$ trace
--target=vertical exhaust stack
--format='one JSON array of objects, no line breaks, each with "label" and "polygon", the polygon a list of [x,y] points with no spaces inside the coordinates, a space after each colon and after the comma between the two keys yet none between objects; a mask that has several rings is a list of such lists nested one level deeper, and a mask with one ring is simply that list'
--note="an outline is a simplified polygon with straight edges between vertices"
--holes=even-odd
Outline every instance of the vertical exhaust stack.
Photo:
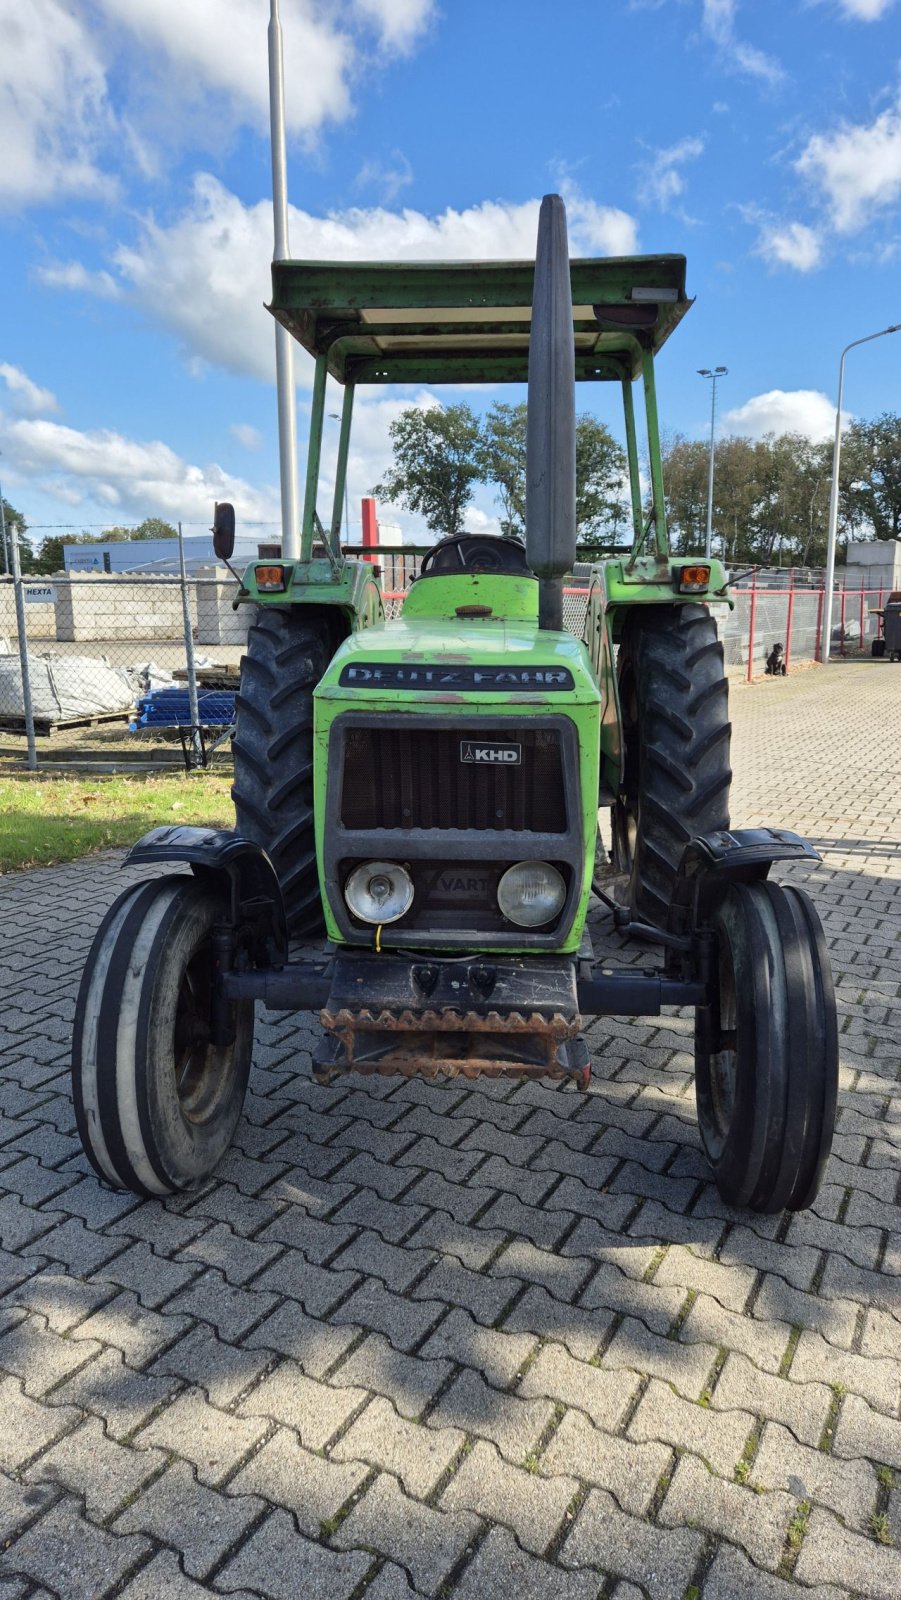
[{"label": "vertical exhaust stack", "polygon": [[529,354],[526,489],[526,543],[528,564],[539,580],[539,627],[563,630],[563,576],[572,570],[576,557],[575,472],[575,353],[566,215],[563,200],[558,195],[546,195],[541,202],[536,255]]}]

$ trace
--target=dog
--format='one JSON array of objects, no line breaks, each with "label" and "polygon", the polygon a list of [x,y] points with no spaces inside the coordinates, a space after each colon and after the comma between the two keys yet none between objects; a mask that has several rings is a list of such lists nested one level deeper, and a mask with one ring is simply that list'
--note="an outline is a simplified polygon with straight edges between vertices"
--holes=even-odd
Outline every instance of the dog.
[{"label": "dog", "polygon": [[780,676],[786,675],[787,667],[784,659],[782,643],[777,642],[773,646],[771,651],[767,657],[765,671],[767,675]]}]

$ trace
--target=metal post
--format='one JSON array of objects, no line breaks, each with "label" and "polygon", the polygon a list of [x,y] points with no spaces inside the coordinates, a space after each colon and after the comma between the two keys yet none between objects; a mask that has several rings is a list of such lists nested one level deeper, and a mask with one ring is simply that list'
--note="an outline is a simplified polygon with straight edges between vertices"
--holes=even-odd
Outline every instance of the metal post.
[{"label": "metal post", "polygon": [[24,597],[19,555],[18,532],[15,521],[10,520],[9,535],[12,563],[23,699],[23,705],[27,743],[27,765],[30,772],[37,769],[36,747],[28,654]]},{"label": "metal post", "polygon": [[2,490],[2,486],[0,486],[0,535],[2,535],[2,546],[4,562],[4,571],[7,576],[11,571],[11,566]]},{"label": "metal post", "polygon": [[625,377],[622,382],[625,427],[629,473],[634,541],[636,545],[642,536],[642,514],[641,491],[632,384],[631,378]]},{"label": "metal post", "polygon": [[712,544],[713,497],[714,479],[715,443],[716,386],[718,377],[727,375],[728,369],[722,366],[715,369],[698,369],[698,374],[712,380],[711,423],[708,477],[707,522],[705,544],[705,558],[711,560]]},{"label": "metal post", "polygon": [[203,762],[203,749],[200,731],[200,723],[192,627],[188,594],[182,525],[179,520],[178,529],[179,559],[183,613],[184,636],[186,655],[189,710],[191,721],[191,738],[192,764],[199,767]]},{"label": "metal post", "polygon": [[[282,526],[282,554],[287,559],[298,560],[300,553],[299,539],[296,402],[293,341],[287,330],[276,322],[275,335]],[[268,31],[271,153],[273,194],[274,242],[273,261],[290,260],[288,217],[283,54],[278,0],[270,0],[270,19]]]},{"label": "metal post", "polygon": [[818,603],[816,632],[815,659],[823,660],[822,653],[822,624],[824,605],[825,589],[822,587],[818,593]]},{"label": "metal post", "polygon": [[341,422],[336,465],[333,508],[331,526],[331,544],[337,555],[340,551],[341,502],[343,495],[345,525],[345,541],[349,542],[349,505],[347,471],[349,444],[355,387],[349,383],[344,390],[342,414],[329,413],[330,418]]},{"label": "metal post", "polygon": [[827,541],[827,558],[825,582],[825,608],[820,660],[828,663],[831,638],[832,609],[839,488],[839,475],[841,444],[841,425],[845,355],[853,348],[895,332],[901,331],[901,324],[890,326],[876,333],[849,343],[842,352],[840,360],[834,444]]},{"label": "metal post", "polygon": [[757,570],[755,569],[752,576],[751,601],[750,607],[747,679],[751,683],[753,675],[753,661],[755,637],[756,606],[757,598]]},{"label": "metal post", "polygon": [[865,597],[864,590],[861,588],[860,597],[859,617],[860,631],[860,648],[862,653],[864,646],[865,620]]},{"label": "metal post", "polygon": [[795,593],[794,582],[794,569],[792,569],[791,574],[787,605],[786,632],[786,639],[784,655],[785,664],[787,672],[790,660],[793,614]]},{"label": "metal post", "polygon": [[644,384],[647,430],[655,521],[656,545],[658,556],[666,557],[668,552],[665,503],[653,358],[650,350],[642,350],[642,371]]},{"label": "metal post", "polygon": [[846,610],[846,590],[843,584],[841,592],[840,625],[840,654],[843,658],[845,654],[845,632]]},{"label": "metal post", "polygon": [[311,407],[309,443],[308,447],[300,559],[304,561],[310,561],[315,534],[316,510],[322,439],[327,373],[327,356],[321,355],[316,357]]}]

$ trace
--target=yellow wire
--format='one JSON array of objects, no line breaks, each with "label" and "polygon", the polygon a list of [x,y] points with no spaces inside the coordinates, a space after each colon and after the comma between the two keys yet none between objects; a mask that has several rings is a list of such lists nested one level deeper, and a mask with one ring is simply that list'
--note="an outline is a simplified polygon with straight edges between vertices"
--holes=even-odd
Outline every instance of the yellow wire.
[{"label": "yellow wire", "polygon": [[376,929],[375,940],[375,949],[376,953],[381,953],[381,937],[382,925],[378,925]]}]

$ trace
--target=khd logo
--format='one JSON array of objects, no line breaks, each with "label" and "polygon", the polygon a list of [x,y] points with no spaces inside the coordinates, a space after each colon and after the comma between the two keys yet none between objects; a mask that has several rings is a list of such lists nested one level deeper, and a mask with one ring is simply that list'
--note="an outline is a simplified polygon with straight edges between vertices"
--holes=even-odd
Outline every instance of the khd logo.
[{"label": "khd logo", "polygon": [[472,741],[461,741],[460,758],[463,763],[491,765],[521,765],[521,744],[500,744],[494,745],[477,743]]}]

